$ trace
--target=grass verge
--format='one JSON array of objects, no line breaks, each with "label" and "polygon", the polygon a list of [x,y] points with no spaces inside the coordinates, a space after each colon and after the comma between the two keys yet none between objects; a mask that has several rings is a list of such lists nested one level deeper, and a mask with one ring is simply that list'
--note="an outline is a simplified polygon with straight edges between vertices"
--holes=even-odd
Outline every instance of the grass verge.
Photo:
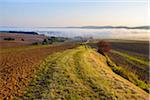
[{"label": "grass verge", "polygon": [[[137,86],[149,93],[149,84],[147,84],[138,78],[138,76],[133,73],[128,71],[122,67],[121,66],[117,66],[114,62],[111,61],[109,57],[105,54],[106,58],[107,58],[107,62],[108,66],[110,66],[113,71],[126,79],[133,83]],[[132,59],[133,61],[133,59],[137,61],[137,59],[130,57]],[[122,55],[120,52],[116,52],[118,53]],[[130,56],[124,55],[128,57]],[[143,62],[142,62],[142,63],[146,64]]]}]

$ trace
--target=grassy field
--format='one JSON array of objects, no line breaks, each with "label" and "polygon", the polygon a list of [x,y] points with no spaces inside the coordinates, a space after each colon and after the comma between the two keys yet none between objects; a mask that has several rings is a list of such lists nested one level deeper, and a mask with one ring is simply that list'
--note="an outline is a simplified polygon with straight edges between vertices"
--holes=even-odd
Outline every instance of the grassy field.
[{"label": "grassy field", "polygon": [[116,43],[112,43],[112,46],[113,50],[111,50],[108,54],[108,55],[113,62],[115,62],[116,65],[119,66],[120,69],[118,70],[122,70],[120,74],[124,77],[132,82],[146,91],[149,92],[149,43],[147,42],[135,42],[127,43],[129,42],[124,43],[120,43],[114,42]]},{"label": "grassy field", "polygon": [[35,75],[34,78],[30,80],[29,85],[24,91],[24,95],[20,96],[14,96],[14,98],[19,100],[19,99],[23,98],[24,99],[49,99],[54,100],[58,99],[77,100],[82,100],[95,99],[93,100],[105,99],[109,100],[114,99],[118,99],[122,100],[127,99],[137,99],[141,100],[144,99],[148,99],[148,94],[130,82],[116,74],[115,74],[107,64],[107,59],[103,56],[95,51],[95,50],[88,48],[84,46],[81,46],[75,49],[66,50],[66,51],[60,53],[56,53],[47,57],[40,66],[38,71]]},{"label": "grassy field", "polygon": [[[108,53],[107,54],[110,60],[111,60],[115,63],[115,67],[111,67],[113,71],[125,78],[127,79],[147,92],[149,92],[149,52],[148,54],[149,48],[149,43],[145,41],[110,41],[112,50]],[[93,48],[96,48],[97,50],[97,45],[94,43],[90,43],[92,44],[88,44]]]},{"label": "grassy field", "polygon": [[[138,45],[137,43],[134,45],[130,43],[123,45],[119,43],[119,47],[116,43],[111,45],[113,49],[109,53],[104,56],[96,52],[96,50],[84,45],[80,46],[74,43],[61,43],[50,45],[30,45],[30,46],[22,44],[27,41],[21,41],[22,37],[18,37],[14,34],[16,41],[6,41],[0,40],[0,99],[13,99],[13,98],[18,100],[23,99],[59,99],[80,100],[95,99],[132,99],[147,99],[149,94],[147,94],[149,87],[149,57],[145,51],[147,49],[147,45],[139,44],[139,47],[143,46],[143,53],[139,50],[133,50],[133,48],[136,49]],[[129,45],[127,49],[123,49],[125,45]],[[95,49],[95,43],[94,46],[90,46]],[[34,39],[38,40],[38,37],[34,38]],[[29,37],[24,36],[24,39]],[[40,39],[44,39],[42,38],[39,36]],[[29,41],[33,42],[34,40]],[[136,46],[136,48],[133,47]]]},{"label": "grassy field", "polygon": [[[109,52],[108,55],[113,62],[115,62],[118,67],[117,68],[120,72],[117,71],[118,75],[119,74],[133,83],[146,91],[149,92],[149,61],[146,61],[142,59],[137,58],[134,56],[129,55],[126,53],[114,50],[111,50],[110,54]],[[115,69],[116,71],[116,68]]]},{"label": "grassy field", "polygon": [[10,99],[15,95],[21,95],[22,93],[22,89],[27,86],[28,82],[28,81],[34,74],[38,68],[38,65],[42,62],[44,58],[51,54],[59,51],[63,51],[67,49],[73,48],[77,45],[71,44],[64,44],[60,45],[46,45],[32,46],[16,47],[12,47],[6,48],[4,47],[0,49],[0,99],[5,98]]},{"label": "grassy field", "polygon": [[[26,46],[30,45],[34,42],[39,42],[43,41],[44,38],[46,38],[46,36],[39,35],[25,34],[11,33],[0,33],[0,48],[7,47],[13,47],[22,46]],[[9,41],[7,40],[8,41],[4,40],[4,38],[12,38],[16,40]],[[23,38],[23,42],[22,40]]]}]

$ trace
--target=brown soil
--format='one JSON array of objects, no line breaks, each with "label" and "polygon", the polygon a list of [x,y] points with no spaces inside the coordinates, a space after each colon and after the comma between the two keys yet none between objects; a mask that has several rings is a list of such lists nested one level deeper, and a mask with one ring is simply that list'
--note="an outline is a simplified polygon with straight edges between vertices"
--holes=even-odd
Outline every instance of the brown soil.
[{"label": "brown soil", "polygon": [[54,53],[55,52],[62,51],[68,49],[73,48],[77,45],[71,44],[62,44],[64,45],[46,46],[32,47],[29,49],[24,49],[16,48],[12,50],[9,47],[9,50],[3,50],[3,52],[1,48],[0,57],[0,98],[5,99],[11,99],[12,97],[13,96],[18,95],[22,95],[22,91],[27,85],[30,78],[33,77],[34,74],[38,68],[38,66],[42,60],[50,54]]}]

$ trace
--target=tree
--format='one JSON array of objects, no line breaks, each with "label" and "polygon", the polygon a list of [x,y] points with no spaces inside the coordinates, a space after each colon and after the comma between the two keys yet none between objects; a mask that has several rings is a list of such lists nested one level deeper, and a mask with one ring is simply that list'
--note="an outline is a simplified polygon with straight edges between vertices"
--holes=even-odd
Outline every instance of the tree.
[{"label": "tree", "polygon": [[24,41],[23,37],[21,40],[22,41]]},{"label": "tree", "polygon": [[48,39],[44,39],[42,43],[43,45],[48,44]]},{"label": "tree", "polygon": [[110,50],[110,43],[103,40],[99,41],[97,44],[98,48],[98,52],[104,55],[105,52],[109,52]]},{"label": "tree", "polygon": [[33,42],[32,45],[38,45],[40,43],[36,42]]}]

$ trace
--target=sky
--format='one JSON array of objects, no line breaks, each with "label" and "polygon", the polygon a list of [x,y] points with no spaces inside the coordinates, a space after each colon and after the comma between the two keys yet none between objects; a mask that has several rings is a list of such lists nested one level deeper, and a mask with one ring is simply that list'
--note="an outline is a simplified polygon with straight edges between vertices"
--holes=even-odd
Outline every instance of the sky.
[{"label": "sky", "polygon": [[56,27],[77,26],[104,26],[108,25],[115,26],[137,26],[150,25],[149,7],[149,0],[0,0],[0,26],[24,27]]}]

